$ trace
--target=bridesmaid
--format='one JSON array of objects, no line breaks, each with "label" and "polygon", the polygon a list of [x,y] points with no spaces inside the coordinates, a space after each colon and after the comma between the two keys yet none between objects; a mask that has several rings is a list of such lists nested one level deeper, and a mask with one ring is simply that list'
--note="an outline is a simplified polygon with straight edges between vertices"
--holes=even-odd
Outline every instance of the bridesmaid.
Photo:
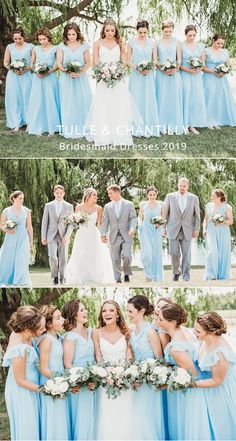
[{"label": "bridesmaid", "polygon": [[[63,325],[64,321],[58,308],[53,305],[43,305],[40,309],[40,313],[45,317],[46,323],[45,322],[46,332],[38,339],[38,344],[40,363],[40,384],[45,384],[45,382],[55,374],[62,374],[64,373],[62,340],[59,333],[63,331]],[[70,434],[70,427],[68,401],[67,399],[53,401],[53,399],[42,394],[41,399],[41,440],[67,440],[71,439]]]},{"label": "bridesmaid", "polygon": [[[233,218],[232,207],[227,202],[226,196],[224,191],[220,189],[213,189],[211,196],[211,202],[207,203],[206,206],[205,216],[203,224],[203,234],[206,240],[206,252],[207,250],[205,280],[222,280],[230,278],[231,258],[231,239],[230,228],[229,226],[233,224]],[[223,215],[224,223],[217,224],[213,222],[213,216],[217,214]]]},{"label": "bridesmaid", "polygon": [[[172,440],[202,440],[211,439],[211,433],[206,404],[204,394],[194,389],[188,389],[184,391],[175,391],[171,393],[167,392],[168,426],[169,438]],[[168,334],[171,340],[166,346],[164,352],[165,361],[172,365],[176,365],[187,370],[191,370],[193,376],[197,376],[197,368],[195,364],[196,360],[196,345],[194,336],[181,325],[187,321],[187,314],[185,310],[176,303],[171,303],[162,307],[158,314],[157,326],[165,330]]]},{"label": "bridesmaid", "polygon": [[179,72],[179,68],[173,69],[165,72],[160,70],[160,65],[164,64],[167,60],[181,64],[181,43],[172,37],[174,27],[174,23],[168,19],[162,23],[162,38],[157,41],[157,50],[158,68],[156,74],[156,94],[159,113],[159,122],[162,133],[173,134],[182,134],[184,131],[182,97],[182,90],[181,77]]},{"label": "bridesmaid", "polygon": [[235,406],[236,408],[236,355],[231,348],[222,334],[226,333],[227,327],[222,317],[215,312],[208,312],[197,317],[195,324],[195,332],[197,337],[201,342],[198,361],[201,372],[201,379],[195,382],[196,388],[203,388],[204,393],[207,405],[207,409],[213,434],[211,439],[216,440],[234,440],[236,431]]},{"label": "bridesmaid", "polygon": [[[131,345],[134,355],[135,361],[143,361],[147,359],[155,359],[162,358],[163,356],[161,344],[159,337],[151,323],[147,322],[145,318],[153,314],[155,308],[149,302],[148,297],[141,295],[136,295],[131,298],[128,301],[127,309],[129,318],[133,325],[131,329]],[[165,439],[165,433],[163,407],[162,392],[153,391],[146,383],[137,389],[134,399],[134,409],[135,425],[141,440],[161,440]]]},{"label": "bridesmaid", "polygon": [[133,130],[134,135],[147,137],[154,136],[159,136],[159,121],[157,105],[155,97],[155,79],[153,70],[147,70],[140,73],[137,69],[137,64],[143,61],[153,62],[156,67],[157,61],[157,56],[155,43],[148,35],[149,23],[145,20],[139,20],[136,27],[137,32],[137,36],[130,39],[127,48],[127,63],[132,70],[129,82],[129,90],[135,101],[143,121],[142,125],[134,127]]},{"label": "bridesmaid", "polygon": [[[24,199],[24,195],[22,191],[18,190],[9,195],[12,206],[4,209],[1,216],[1,223],[0,228],[5,234],[4,242],[0,250],[0,285],[7,286],[11,285],[18,286],[23,285],[27,286],[31,285],[29,271],[30,250],[33,246],[33,229],[31,219],[31,212],[27,207],[23,206]],[[11,229],[7,228],[7,221],[11,221],[15,223],[15,227]]]},{"label": "bridesmaid", "polygon": [[224,49],[225,37],[221,34],[218,33],[213,36],[211,47],[205,49],[205,63],[203,79],[207,112],[207,121],[209,129],[220,129],[220,126],[236,126],[236,107],[233,101],[233,98],[227,75],[222,73],[219,74],[215,72],[215,68],[220,64],[224,63],[225,64],[230,65],[229,54],[228,50]]},{"label": "bridesmaid", "polygon": [[[61,72],[59,83],[60,91],[62,126],[61,134],[67,138],[80,138],[85,136],[85,125],[91,102],[91,92],[89,83],[86,72],[90,66],[90,58],[89,47],[81,33],[79,26],[75,23],[70,23],[65,26],[63,34],[63,42],[58,46],[57,57],[57,65]],[[66,72],[66,64],[73,61],[79,62],[82,68],[79,73],[70,72]]]},{"label": "bridesmaid", "polygon": [[[88,363],[93,364],[95,363],[93,342],[91,337],[92,331],[86,326],[88,319],[87,310],[80,300],[70,300],[63,306],[62,315],[65,320],[64,325],[64,329],[67,331],[64,337],[63,343],[64,355],[64,365],[66,369],[80,366],[85,367]],[[72,440],[90,440],[95,439],[95,428],[94,424],[95,416],[96,394],[87,389],[83,389],[77,393],[71,394],[69,398],[70,415],[71,419]]]},{"label": "bridesmaid", "polygon": [[156,281],[162,281],[164,277],[164,273],[162,260],[163,248],[163,226],[151,224],[150,220],[156,216],[160,216],[161,214],[164,203],[161,201],[157,201],[158,191],[154,186],[147,187],[147,195],[148,201],[143,201],[140,205],[139,218],[140,222],[139,229],[139,237],[141,249],[140,251],[141,255],[141,260],[144,270],[147,282]]},{"label": "bridesmaid", "polygon": [[[25,42],[24,38],[25,36],[22,28],[16,28],[12,33],[13,43],[7,45],[4,57],[4,66],[8,71],[6,79],[5,108],[6,109],[7,127],[15,131],[18,131],[20,127],[28,124],[29,112],[29,99],[32,81],[30,61],[33,44]],[[13,61],[26,59],[26,67],[22,70],[16,71],[10,70],[9,66]]]},{"label": "bridesmaid", "polygon": [[185,29],[186,40],[182,44],[182,59],[180,68],[182,81],[183,103],[183,117],[184,127],[197,136],[200,132],[193,126],[200,127],[207,127],[206,107],[201,69],[189,67],[188,61],[192,58],[199,58],[203,63],[204,51],[204,44],[195,41],[197,30],[196,26],[192,25],[188,25]]},{"label": "bridesmaid", "polygon": [[39,386],[39,374],[37,368],[38,356],[32,344],[32,338],[40,336],[45,330],[45,320],[35,307],[31,306],[22,306],[13,314],[10,320],[9,325],[13,331],[10,337],[7,349],[3,359],[2,367],[9,367],[5,390],[5,395],[7,410],[10,422],[11,440],[40,440],[40,411],[38,390]]},{"label": "bridesmaid", "polygon": [[155,304],[154,311],[154,318],[155,316],[154,325],[157,332],[158,332],[163,352],[166,346],[170,341],[170,337],[163,329],[156,326],[156,320],[158,320],[158,315],[162,307],[163,307],[166,305],[175,303],[173,299],[172,301],[172,298],[162,296],[164,297],[160,297]]},{"label": "bridesmaid", "polygon": [[60,114],[59,93],[58,80],[55,71],[58,69],[55,63],[57,47],[52,45],[52,36],[50,32],[46,27],[37,31],[36,38],[39,43],[32,51],[31,64],[33,68],[35,63],[46,63],[49,68],[48,72],[44,74],[38,74],[34,73],[30,97],[29,110],[29,134],[35,134],[39,136],[46,131],[50,136],[59,131],[60,121]]}]

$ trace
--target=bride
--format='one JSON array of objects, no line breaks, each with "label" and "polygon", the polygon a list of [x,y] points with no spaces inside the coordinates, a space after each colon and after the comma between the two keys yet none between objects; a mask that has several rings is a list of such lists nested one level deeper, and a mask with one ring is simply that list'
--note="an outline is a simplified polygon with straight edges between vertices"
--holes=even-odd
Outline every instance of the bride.
[{"label": "bride", "polygon": [[[110,144],[117,145],[121,144],[128,145],[133,145],[132,134],[132,120],[138,125],[143,121],[132,98],[128,90],[125,80],[117,81],[113,88],[108,88],[103,81],[97,83],[95,95],[92,102],[87,121],[86,126],[88,132],[87,141],[94,141],[95,145],[106,145]],[[94,43],[93,54],[93,63],[95,67],[99,63],[108,63],[121,61],[126,65],[126,52],[125,45],[119,33],[116,23],[111,19],[106,19],[102,28],[100,39]]]},{"label": "bride", "polygon": [[[118,303],[112,300],[108,300],[103,303],[99,316],[99,328],[93,331],[93,338],[95,350],[95,357],[97,362],[105,361],[116,362],[124,361],[127,359],[132,359],[132,353],[129,340],[130,336],[129,328],[126,324]],[[121,396],[115,399],[108,398],[104,389],[100,388],[98,411],[98,420],[97,418],[98,430],[97,439],[102,440],[127,440],[136,439],[134,428],[132,402],[133,404],[133,391],[126,391],[121,393]]]},{"label": "bride", "polygon": [[101,242],[101,236],[99,230],[99,228],[102,222],[102,208],[97,203],[97,192],[94,188],[89,188],[84,191],[82,203],[77,205],[75,212],[84,212],[89,216],[89,220],[85,224],[81,224],[80,228],[77,230],[74,241],[70,258],[67,265],[66,274],[67,284],[72,285],[70,286],[81,284],[89,284],[93,283],[100,284],[114,283],[114,278],[111,258],[109,249],[107,244]]}]

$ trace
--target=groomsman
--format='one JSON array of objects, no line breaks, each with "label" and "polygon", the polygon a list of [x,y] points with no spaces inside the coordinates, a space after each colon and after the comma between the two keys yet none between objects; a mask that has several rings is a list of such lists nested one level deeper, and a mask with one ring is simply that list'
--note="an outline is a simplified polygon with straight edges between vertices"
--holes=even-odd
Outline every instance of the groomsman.
[{"label": "groomsman", "polygon": [[185,177],[181,177],[178,182],[178,190],[179,191],[167,194],[164,202],[163,215],[167,220],[167,229],[169,240],[169,250],[171,255],[173,276],[173,281],[178,281],[178,280],[182,271],[183,281],[190,281],[191,256],[191,244],[192,238],[197,238],[199,234],[200,224],[200,215],[199,200],[197,196],[188,192],[189,186],[189,180]]},{"label": "groomsman", "polygon": [[135,208],[133,203],[121,197],[121,189],[119,185],[114,184],[107,188],[108,195],[111,201],[104,206],[103,220],[101,228],[101,236],[103,242],[108,242],[107,235],[109,229],[110,252],[113,266],[114,276],[117,283],[121,282],[121,260],[123,261],[124,281],[129,282],[129,277],[132,273],[131,267],[132,253],[132,247],[133,237],[137,224],[137,218]]},{"label": "groomsman", "polygon": [[54,190],[54,195],[55,199],[45,205],[42,221],[41,232],[41,238],[42,244],[48,246],[48,253],[51,272],[51,276],[53,280],[53,284],[57,285],[60,279],[60,284],[65,284],[65,272],[67,257],[67,250],[72,227],[67,225],[64,221],[63,217],[73,213],[73,206],[64,200],[65,192],[63,185],[55,185]]}]

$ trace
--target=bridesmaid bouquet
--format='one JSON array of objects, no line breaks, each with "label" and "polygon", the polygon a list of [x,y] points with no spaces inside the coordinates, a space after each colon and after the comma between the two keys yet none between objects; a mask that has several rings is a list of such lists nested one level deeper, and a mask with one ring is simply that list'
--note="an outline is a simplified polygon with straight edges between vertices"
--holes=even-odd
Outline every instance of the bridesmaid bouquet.
[{"label": "bridesmaid bouquet", "polygon": [[154,390],[158,390],[163,386],[167,385],[167,381],[171,374],[172,370],[171,368],[166,366],[158,360],[156,360],[149,368],[146,374],[146,381],[150,388]]},{"label": "bridesmaid bouquet", "polygon": [[23,58],[21,59],[12,61],[9,66],[9,69],[12,70],[17,73],[18,72],[22,72],[27,66],[27,62],[25,58]]},{"label": "bridesmaid bouquet", "polygon": [[77,213],[72,213],[72,214],[63,218],[65,223],[72,226],[75,230],[78,230],[80,227],[80,225],[88,222],[89,218],[88,214],[84,212],[81,211]]},{"label": "bridesmaid bouquet", "polygon": [[172,61],[168,59],[167,59],[164,64],[160,64],[159,66],[161,71],[167,71],[178,68],[178,63],[176,61]]},{"label": "bridesmaid bouquet", "polygon": [[7,220],[4,226],[5,229],[8,230],[13,230],[17,225],[17,223],[15,221],[11,220]]},{"label": "bridesmaid bouquet", "polygon": [[74,388],[75,387],[81,388],[86,386],[90,376],[90,372],[88,367],[72,367],[66,371],[64,378],[69,384],[69,386],[70,390]]},{"label": "bridesmaid bouquet", "polygon": [[39,63],[35,63],[32,68],[32,72],[37,74],[44,75],[50,70],[50,66],[48,66],[48,64],[44,62],[37,62]]},{"label": "bridesmaid bouquet", "polygon": [[70,385],[66,378],[63,376],[55,376],[54,378],[47,380],[45,384],[39,387],[39,391],[45,395],[50,396],[55,400],[58,399],[62,399],[66,397],[69,390]]},{"label": "bridesmaid bouquet", "polygon": [[225,218],[222,214],[218,213],[217,213],[212,216],[212,220],[215,225],[224,224]]},{"label": "bridesmaid bouquet", "polygon": [[232,67],[224,63],[222,63],[218,65],[215,68],[215,72],[219,74],[221,73],[226,74],[227,74],[231,73]]},{"label": "bridesmaid bouquet", "polygon": [[93,69],[93,78],[95,78],[97,82],[100,82],[101,80],[105,83],[108,88],[112,88],[113,87],[126,76],[127,72],[125,66],[122,62],[113,62],[109,63],[98,63]]},{"label": "bridesmaid bouquet", "polygon": [[75,61],[70,61],[72,62],[68,62],[65,66],[65,69],[66,73],[77,73],[81,72],[82,68],[82,66],[79,62]]},{"label": "bridesmaid bouquet", "polygon": [[189,67],[192,69],[201,69],[203,67],[203,63],[201,59],[194,57],[190,57],[187,63],[188,63]]},{"label": "bridesmaid bouquet", "polygon": [[167,390],[170,392],[180,390],[185,390],[188,388],[193,387],[194,383],[194,379],[191,373],[184,369],[177,366],[173,366],[175,367],[171,367],[172,371],[167,381]]},{"label": "bridesmaid bouquet", "polygon": [[151,61],[150,61],[145,60],[140,62],[136,65],[136,69],[138,72],[142,72],[147,70],[150,71],[155,69],[155,64]]},{"label": "bridesmaid bouquet", "polygon": [[161,216],[156,216],[150,219],[150,223],[154,225],[164,225],[166,223],[166,219],[165,219]]}]

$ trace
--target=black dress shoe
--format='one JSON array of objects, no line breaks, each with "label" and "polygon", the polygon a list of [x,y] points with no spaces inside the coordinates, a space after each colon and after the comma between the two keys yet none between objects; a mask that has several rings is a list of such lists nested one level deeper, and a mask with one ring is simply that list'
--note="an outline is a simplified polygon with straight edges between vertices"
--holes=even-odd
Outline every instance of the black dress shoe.
[{"label": "black dress shoe", "polygon": [[115,282],[118,283],[122,283],[121,279],[119,279]]},{"label": "black dress shoe", "polygon": [[53,285],[58,285],[58,277],[54,277],[53,280]]},{"label": "black dress shoe", "polygon": [[180,272],[179,274],[174,274],[173,277],[173,281],[178,281],[180,276]]},{"label": "black dress shoe", "polygon": [[125,283],[126,282],[130,282],[129,275],[125,275],[124,278]]}]

